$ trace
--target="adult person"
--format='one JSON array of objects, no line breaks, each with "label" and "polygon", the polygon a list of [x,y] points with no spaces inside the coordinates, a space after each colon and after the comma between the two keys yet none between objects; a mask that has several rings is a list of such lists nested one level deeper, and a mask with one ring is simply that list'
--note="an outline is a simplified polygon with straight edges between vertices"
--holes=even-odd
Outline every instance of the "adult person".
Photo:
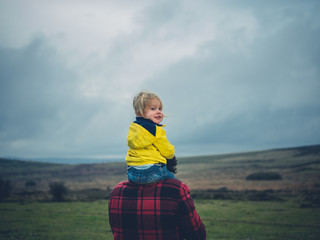
[{"label": "adult person", "polygon": [[155,183],[145,184],[140,184],[129,181],[119,183],[113,190],[110,196],[109,203],[109,221],[113,235],[114,240],[181,240],[206,240],[206,232],[205,227],[200,218],[195,208],[193,200],[190,195],[190,191],[187,185],[175,178],[169,178]]},{"label": "adult person", "polygon": [[117,185],[110,194],[109,205],[109,221],[113,234],[114,240],[201,240],[206,239],[206,230],[195,208],[193,200],[190,195],[190,191],[187,185],[175,178],[176,168],[177,162],[175,156],[174,148],[167,139],[166,134],[161,123],[163,119],[164,115],[162,111],[163,107],[160,99],[155,93],[143,91],[136,95],[133,101],[133,105],[137,118],[135,122],[130,125],[128,136],[128,142],[129,150],[126,159],[128,166],[128,181],[122,182]]}]

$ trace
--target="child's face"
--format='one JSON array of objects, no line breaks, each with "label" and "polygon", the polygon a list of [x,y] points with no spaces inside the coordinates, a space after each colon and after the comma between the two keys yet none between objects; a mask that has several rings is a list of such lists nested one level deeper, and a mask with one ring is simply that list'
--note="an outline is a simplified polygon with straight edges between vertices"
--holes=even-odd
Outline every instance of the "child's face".
[{"label": "child's face", "polygon": [[150,101],[148,105],[144,111],[144,117],[152,121],[157,124],[160,124],[163,119],[163,115],[161,102],[157,99],[154,99]]}]

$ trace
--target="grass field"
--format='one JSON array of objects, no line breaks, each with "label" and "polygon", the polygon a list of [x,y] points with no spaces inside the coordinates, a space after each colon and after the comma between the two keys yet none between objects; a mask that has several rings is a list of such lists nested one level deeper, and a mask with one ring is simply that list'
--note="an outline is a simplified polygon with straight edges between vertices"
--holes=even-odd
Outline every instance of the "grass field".
[{"label": "grass field", "polygon": [[[196,203],[196,207],[207,229],[208,239],[241,239],[245,240],[262,239],[282,240],[291,239],[295,240],[320,239],[320,145],[314,146],[253,152],[182,158],[178,158],[178,172],[177,177],[189,186]],[[42,239],[51,240],[112,239],[107,217],[107,199],[108,193],[118,182],[126,180],[126,169],[125,162],[74,165],[31,162],[15,160],[0,159],[0,178],[10,182],[13,188],[10,196],[0,203],[0,240],[13,240]],[[63,182],[69,190],[65,202],[52,202],[48,191],[50,183]],[[280,178],[276,179],[248,180],[247,176],[261,172],[278,174]]]},{"label": "grass field", "polygon": [[[303,208],[302,209],[298,199],[288,201],[276,202],[224,201],[218,200],[195,200],[196,207],[206,227],[208,239],[253,240],[303,240],[307,239],[312,240],[316,240],[320,239],[320,214],[319,209]],[[0,203],[1,218],[0,219],[0,235],[2,240],[22,239],[27,240],[95,240],[112,239],[112,234],[109,227],[107,209],[107,199],[93,202],[64,202],[60,203],[48,202],[27,202],[23,204],[17,203]]]},{"label": "grass field", "polygon": [[39,240],[80,240],[85,239],[89,240],[112,239],[112,235],[109,229],[108,225],[107,206],[106,201],[99,201],[90,203],[76,202],[69,202],[59,203],[49,202],[45,203],[33,202],[23,204],[15,203],[0,203],[1,215],[1,222],[0,227],[1,231],[1,239],[22,239]]}]

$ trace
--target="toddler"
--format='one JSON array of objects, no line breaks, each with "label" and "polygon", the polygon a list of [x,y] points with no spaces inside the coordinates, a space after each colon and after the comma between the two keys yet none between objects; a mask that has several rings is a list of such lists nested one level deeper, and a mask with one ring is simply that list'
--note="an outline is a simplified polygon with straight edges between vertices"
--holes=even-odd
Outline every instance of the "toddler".
[{"label": "toddler", "polygon": [[[140,184],[145,184],[157,182],[169,178],[175,178],[174,173],[177,171],[175,167],[176,163],[174,146],[167,139],[165,131],[160,123],[162,122],[164,115],[162,111],[162,103],[159,97],[155,93],[144,91],[142,91],[135,96],[133,100],[133,106],[136,116],[136,121],[130,124],[127,141],[129,148],[126,158],[126,160],[128,167],[128,180]],[[170,167],[168,171],[167,164],[167,160]]]}]

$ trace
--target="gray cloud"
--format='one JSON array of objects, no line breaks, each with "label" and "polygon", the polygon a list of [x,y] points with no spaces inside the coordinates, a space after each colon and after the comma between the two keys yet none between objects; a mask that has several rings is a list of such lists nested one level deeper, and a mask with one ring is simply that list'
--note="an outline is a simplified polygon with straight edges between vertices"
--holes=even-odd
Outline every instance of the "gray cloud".
[{"label": "gray cloud", "polygon": [[[225,41],[224,37],[213,40],[202,45],[195,56],[185,59],[155,78],[154,82],[166,98],[172,112],[177,119],[170,119],[175,135],[175,141],[184,144],[209,144],[207,151],[219,151],[219,145],[244,147],[242,149],[284,147],[297,145],[314,144],[319,142],[320,105],[317,90],[320,86],[319,77],[319,46],[316,41],[319,37],[319,26],[313,23],[313,15],[289,14],[290,21],[286,23],[280,22],[276,29],[269,30],[263,28],[260,35],[249,41],[243,31],[235,33],[231,43]],[[257,21],[264,25],[264,19],[257,18]],[[238,46],[240,41],[240,48],[233,48],[229,45]]]},{"label": "gray cloud", "polygon": [[[44,155],[54,156],[63,154],[67,155],[90,154],[103,154],[107,148],[104,142],[103,133],[99,133],[102,129],[107,136],[111,128],[108,128],[108,121],[113,122],[113,120],[108,118],[109,113],[114,112],[112,103],[102,99],[89,99],[82,96],[79,87],[79,80],[77,74],[64,66],[55,50],[47,45],[45,39],[37,38],[24,48],[18,49],[1,49],[1,115],[0,129],[1,151],[15,156],[21,152],[31,156]],[[95,149],[90,151],[90,147]]]},{"label": "gray cloud", "polygon": [[[165,112],[170,115],[165,121],[168,137],[176,147],[178,155],[242,151],[313,144],[319,144],[320,140],[319,64],[320,48],[318,42],[320,32],[319,1],[287,1],[275,2],[229,1],[221,3],[213,1],[200,1],[193,3],[162,1],[154,3],[142,1],[135,5],[130,4],[123,8],[120,3],[115,4],[93,1],[96,4],[52,2],[43,1],[38,8],[17,12],[12,6],[17,0],[12,3],[1,3],[4,22],[0,28],[0,156],[40,157],[53,156],[78,156],[91,157],[126,154],[126,136],[129,123],[134,118],[131,102],[133,96],[141,89],[148,89],[157,92],[163,100]],[[56,15],[63,6],[74,9],[73,15]],[[28,26],[23,30],[23,24],[11,17],[19,13]],[[9,30],[13,23],[16,30]]]}]

